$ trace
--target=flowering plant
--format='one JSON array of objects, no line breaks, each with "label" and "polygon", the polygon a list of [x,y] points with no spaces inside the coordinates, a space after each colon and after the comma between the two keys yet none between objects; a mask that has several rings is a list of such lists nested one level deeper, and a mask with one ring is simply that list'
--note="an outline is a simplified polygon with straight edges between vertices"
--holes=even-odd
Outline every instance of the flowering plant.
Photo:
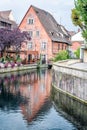
[{"label": "flowering plant", "polygon": [[4,64],[4,68],[7,68],[8,66],[8,62]]},{"label": "flowering plant", "polygon": [[11,66],[12,68],[16,65],[15,64],[14,62],[11,62]]},{"label": "flowering plant", "polygon": [[17,62],[17,66],[21,66],[21,62]]}]

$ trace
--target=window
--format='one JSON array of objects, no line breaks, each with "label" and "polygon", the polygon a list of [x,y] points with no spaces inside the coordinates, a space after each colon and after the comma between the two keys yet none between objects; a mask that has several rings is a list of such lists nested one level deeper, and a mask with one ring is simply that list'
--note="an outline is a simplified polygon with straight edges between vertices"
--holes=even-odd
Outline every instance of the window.
[{"label": "window", "polygon": [[39,35],[39,31],[36,31],[36,37],[39,37],[40,33]]},{"label": "window", "polygon": [[41,50],[45,50],[46,48],[46,42],[42,42],[41,46]]},{"label": "window", "polygon": [[29,31],[30,38],[31,37],[33,36],[33,31]]},{"label": "window", "polygon": [[28,48],[27,46],[28,50],[29,50],[33,48],[32,44],[33,45],[32,41],[31,43],[30,41],[28,44]]},{"label": "window", "polygon": [[29,18],[28,20],[28,24],[34,24],[34,19],[33,18]]},{"label": "window", "polygon": [[0,24],[2,27],[6,27],[10,29],[11,29],[11,24],[1,21]]}]

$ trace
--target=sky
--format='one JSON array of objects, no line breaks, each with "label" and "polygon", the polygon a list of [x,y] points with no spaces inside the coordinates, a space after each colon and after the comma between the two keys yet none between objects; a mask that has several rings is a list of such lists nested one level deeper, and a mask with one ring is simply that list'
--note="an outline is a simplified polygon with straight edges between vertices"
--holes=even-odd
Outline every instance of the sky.
[{"label": "sky", "polygon": [[73,24],[71,18],[71,9],[75,8],[74,7],[74,0],[1,0],[0,3],[0,8],[1,12],[3,10],[12,10],[13,15],[17,23],[19,24],[27,11],[29,9],[30,5],[33,5],[50,13],[51,13],[58,23],[64,25],[67,30],[72,31],[76,31],[77,29]]}]

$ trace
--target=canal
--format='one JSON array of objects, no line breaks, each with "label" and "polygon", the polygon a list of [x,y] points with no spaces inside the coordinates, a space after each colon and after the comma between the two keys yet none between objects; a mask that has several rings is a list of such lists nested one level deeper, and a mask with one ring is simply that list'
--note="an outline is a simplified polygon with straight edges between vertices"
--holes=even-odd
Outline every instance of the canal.
[{"label": "canal", "polygon": [[[51,86],[52,80],[52,70],[43,69],[41,70],[21,71],[8,74],[2,74],[0,77],[0,130],[87,130],[87,106],[84,104],[76,100],[61,92],[56,90],[55,88]],[[55,82],[55,75],[53,79]]]}]

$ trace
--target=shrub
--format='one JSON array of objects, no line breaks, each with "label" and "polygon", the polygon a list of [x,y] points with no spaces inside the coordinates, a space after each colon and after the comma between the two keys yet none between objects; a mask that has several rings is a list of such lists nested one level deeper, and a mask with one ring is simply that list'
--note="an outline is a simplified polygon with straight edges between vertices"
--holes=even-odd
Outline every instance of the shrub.
[{"label": "shrub", "polygon": [[53,61],[57,62],[56,61],[69,59],[69,56],[68,51],[64,50],[59,52],[58,53],[53,60]]},{"label": "shrub", "polygon": [[8,67],[8,63],[5,63],[4,66],[4,68],[7,68]]},{"label": "shrub", "polygon": [[76,58],[80,58],[80,48],[78,48],[74,53],[76,56]]},{"label": "shrub", "polygon": [[16,60],[16,62],[21,62],[22,60],[20,57],[20,55],[17,55]]},{"label": "shrub", "polygon": [[7,55],[6,57],[6,61],[11,62],[12,60],[12,58],[11,57]]},{"label": "shrub", "polygon": [[15,65],[15,63],[13,62],[9,63],[11,64],[11,68],[13,68]]},{"label": "shrub", "polygon": [[5,61],[5,57],[2,57],[0,60],[3,64]]}]

